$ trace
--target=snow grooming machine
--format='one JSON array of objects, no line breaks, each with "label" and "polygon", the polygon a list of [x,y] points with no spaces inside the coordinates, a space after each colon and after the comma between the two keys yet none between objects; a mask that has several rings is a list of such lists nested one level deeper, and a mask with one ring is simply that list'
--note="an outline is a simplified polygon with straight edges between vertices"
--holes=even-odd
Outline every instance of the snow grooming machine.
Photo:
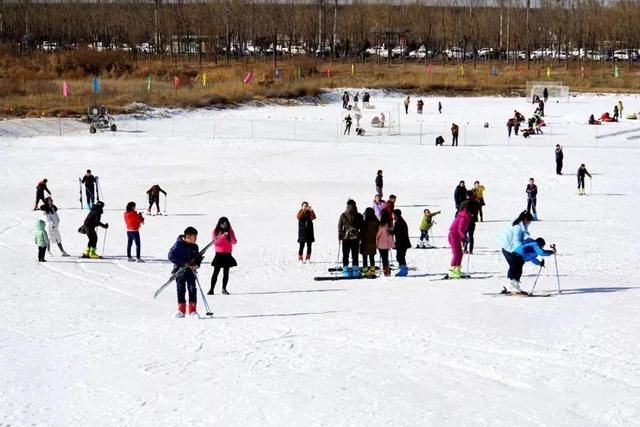
[{"label": "snow grooming machine", "polygon": [[95,134],[99,130],[103,131],[106,130],[110,130],[114,132],[117,130],[117,127],[114,120],[112,116],[109,115],[105,106],[103,105],[91,105],[88,110],[87,116],[89,120],[90,126],[89,130],[91,134]]}]

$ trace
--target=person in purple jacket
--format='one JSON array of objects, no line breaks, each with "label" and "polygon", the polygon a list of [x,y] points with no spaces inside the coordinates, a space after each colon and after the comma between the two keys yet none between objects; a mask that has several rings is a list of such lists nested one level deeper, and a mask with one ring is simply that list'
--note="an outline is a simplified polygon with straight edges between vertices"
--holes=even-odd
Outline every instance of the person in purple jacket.
[{"label": "person in purple jacket", "polygon": [[382,199],[381,195],[377,194],[374,197],[374,198],[372,206],[374,210],[375,214],[379,221],[381,219],[381,215],[384,208],[386,202]]}]

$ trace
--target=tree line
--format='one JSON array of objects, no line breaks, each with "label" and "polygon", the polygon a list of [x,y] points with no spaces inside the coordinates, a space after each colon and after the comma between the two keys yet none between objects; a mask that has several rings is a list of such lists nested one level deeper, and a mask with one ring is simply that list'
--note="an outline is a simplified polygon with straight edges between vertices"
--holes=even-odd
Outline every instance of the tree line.
[{"label": "tree line", "polygon": [[[55,43],[56,49],[76,49],[99,43],[106,48],[128,46],[134,54],[197,54],[201,60],[219,61],[252,54],[271,55],[276,62],[278,56],[302,53],[297,48],[302,47],[306,55],[318,55],[351,61],[366,60],[366,48],[383,45],[390,51],[397,46],[413,49],[422,45],[437,52],[455,46],[467,52],[487,47],[502,51],[523,51],[526,57],[514,55],[512,61],[529,60],[531,50],[546,48],[566,51],[577,49],[601,51],[607,49],[634,49],[637,53],[640,46],[640,8],[635,0],[609,1],[597,0],[421,0],[402,2],[352,0],[348,2],[333,0],[290,1],[284,0],[229,0],[186,2],[139,1],[55,2],[9,1],[0,0],[0,43],[25,54],[42,47],[44,42]],[[392,55],[385,55],[384,61],[391,61]]]}]

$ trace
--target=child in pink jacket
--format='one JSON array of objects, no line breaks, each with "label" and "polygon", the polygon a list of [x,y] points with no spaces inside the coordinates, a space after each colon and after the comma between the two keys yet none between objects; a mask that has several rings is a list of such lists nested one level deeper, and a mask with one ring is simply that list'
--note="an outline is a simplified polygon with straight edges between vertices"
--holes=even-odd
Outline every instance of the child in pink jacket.
[{"label": "child in pink jacket", "polygon": [[389,277],[391,274],[389,263],[389,250],[395,248],[395,241],[392,232],[393,228],[391,218],[388,211],[383,210],[381,216],[377,235],[376,236],[376,246],[379,250],[383,265],[383,275]]},{"label": "child in pink jacket", "polygon": [[221,217],[218,222],[213,232],[212,237],[214,244],[216,254],[211,265],[215,267],[211,280],[211,287],[208,294],[213,295],[218,276],[221,269],[223,270],[223,283],[222,294],[228,295],[227,287],[229,276],[229,269],[238,265],[232,254],[232,248],[237,242],[234,232],[230,225],[229,220],[225,217]]},{"label": "child in pink jacket", "polygon": [[448,239],[453,254],[449,271],[448,276],[451,279],[459,279],[463,277],[461,267],[463,255],[462,246],[462,242],[466,235],[471,219],[471,215],[465,207],[459,211],[451,225],[449,230]]}]

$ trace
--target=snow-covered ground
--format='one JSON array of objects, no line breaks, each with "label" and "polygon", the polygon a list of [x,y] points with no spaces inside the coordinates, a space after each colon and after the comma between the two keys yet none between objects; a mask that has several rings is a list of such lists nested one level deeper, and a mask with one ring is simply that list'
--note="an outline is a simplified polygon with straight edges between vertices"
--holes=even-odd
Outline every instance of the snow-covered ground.
[{"label": "snow-covered ground", "polygon": [[[72,121],[0,121],[0,296],[4,303],[0,315],[0,425],[107,426],[207,425],[276,426],[600,426],[637,424],[640,413],[640,281],[636,277],[640,246],[636,224],[640,123],[626,120],[598,127],[585,125],[588,116],[612,110],[618,97],[592,95],[547,105],[545,136],[507,138],[505,124],[515,108],[529,116],[534,108],[522,98],[425,98],[425,115],[416,116],[413,96],[410,115],[401,115],[400,136],[371,130],[365,137],[339,135],[336,128],[342,113],[337,103],[294,107],[269,106],[185,113],[145,121],[119,118],[120,132],[89,135],[86,126]],[[443,210],[435,229],[435,251],[409,250],[410,277],[355,281],[315,282],[338,260],[337,220],[350,196],[364,209],[372,200],[376,169],[384,169],[386,194],[396,193],[415,245],[423,208]],[[219,216],[228,216],[239,238],[234,254],[240,266],[231,272],[230,295],[208,297],[216,316],[210,320],[172,319],[177,304],[173,285],[153,301],[153,291],[169,277],[168,249],[186,226],[196,226],[204,246]],[[547,298],[495,297],[483,294],[501,290],[507,268],[494,236],[524,208],[527,178],[535,176],[539,189],[539,220],[530,227],[532,234],[558,244],[559,281],[564,293]],[[486,186],[485,222],[477,225],[475,254],[462,266],[483,280],[431,281],[447,271],[450,256],[445,237],[454,212],[453,190],[460,179],[471,185],[476,178]],[[87,212],[79,209],[77,178],[89,167],[100,177],[106,209],[103,220],[110,223],[102,261],[77,259],[87,241],[76,231]],[[46,177],[59,209],[64,247],[76,257],[62,258],[55,247],[46,264],[38,264],[33,237],[37,213],[31,212],[36,182]],[[144,209],[147,189],[156,182],[168,191],[167,216],[148,217],[141,231],[144,265],[126,262],[123,208],[131,199]],[[303,199],[310,202],[317,214],[313,264],[298,265],[296,212]],[[576,196],[575,171],[584,162],[593,175],[586,197]],[[555,293],[557,285],[552,257],[535,290]],[[395,119],[403,94],[371,99]],[[565,146],[565,176],[555,175],[554,145]],[[454,121],[461,126],[460,148],[450,148],[449,126]],[[640,109],[640,96],[622,96],[626,114]],[[206,261],[199,272],[203,288],[208,288],[212,267]],[[531,288],[538,267],[525,266],[524,287]],[[446,139],[445,147],[435,147],[432,140],[441,133]],[[436,113],[437,100],[443,101],[443,114]],[[106,235],[100,230],[99,253]]]}]

